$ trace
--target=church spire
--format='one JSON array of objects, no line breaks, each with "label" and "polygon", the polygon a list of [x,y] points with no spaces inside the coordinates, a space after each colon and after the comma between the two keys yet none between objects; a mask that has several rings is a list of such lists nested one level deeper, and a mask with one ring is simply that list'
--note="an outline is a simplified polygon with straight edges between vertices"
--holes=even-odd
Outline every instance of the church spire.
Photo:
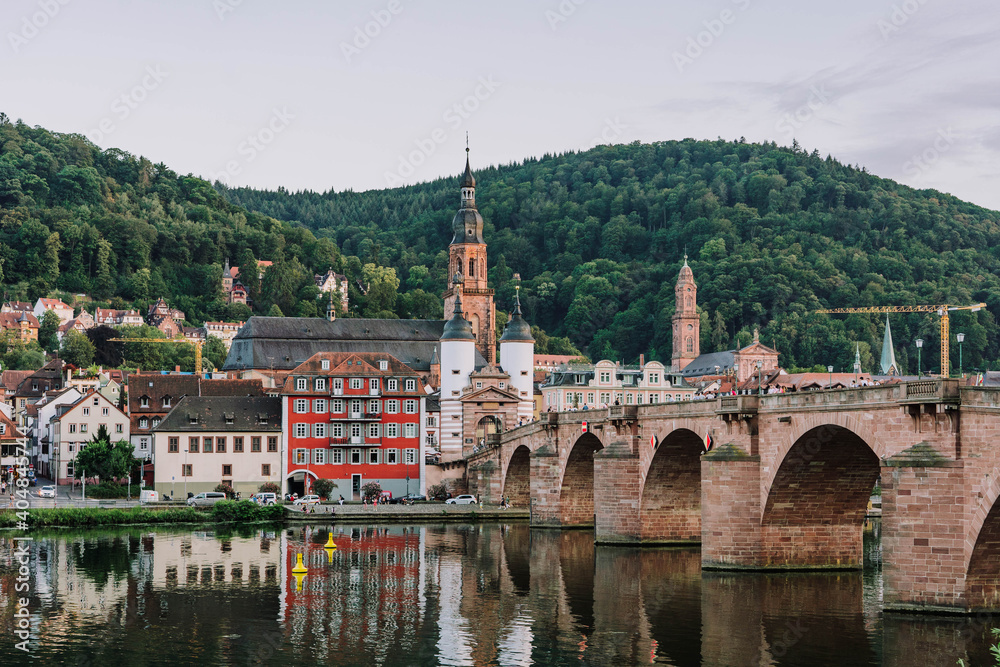
[{"label": "church spire", "polygon": [[884,375],[899,375],[899,369],[896,361],[889,322],[888,313],[886,316],[886,323],[883,342],[881,361],[881,370]]}]

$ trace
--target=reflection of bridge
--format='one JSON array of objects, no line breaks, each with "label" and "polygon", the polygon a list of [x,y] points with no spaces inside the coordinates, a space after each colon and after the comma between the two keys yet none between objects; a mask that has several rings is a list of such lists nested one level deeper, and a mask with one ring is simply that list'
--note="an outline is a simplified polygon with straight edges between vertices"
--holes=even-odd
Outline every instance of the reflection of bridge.
[{"label": "reflection of bridge", "polygon": [[[1000,513],[993,510],[1000,488],[1000,390],[959,386],[958,380],[925,380],[906,384],[762,396],[726,396],[710,401],[614,407],[604,410],[545,414],[541,421],[504,433],[497,443],[468,457],[470,490],[493,502],[507,494],[515,505],[532,505],[532,524],[559,527],[594,526],[598,543],[701,543],[702,567],[709,569],[858,568],[862,562],[861,528],[870,491],[881,476],[886,606],[898,609],[957,609],[1000,608]],[[710,454],[701,454],[706,433],[718,444]]]}]

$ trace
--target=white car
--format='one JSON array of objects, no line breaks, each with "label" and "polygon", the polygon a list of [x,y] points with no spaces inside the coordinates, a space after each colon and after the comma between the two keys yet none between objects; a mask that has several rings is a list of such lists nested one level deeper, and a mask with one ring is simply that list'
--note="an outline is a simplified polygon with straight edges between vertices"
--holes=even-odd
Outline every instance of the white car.
[{"label": "white car", "polygon": [[39,497],[44,498],[55,498],[56,496],[55,486],[46,485],[41,487],[38,492]]},{"label": "white car", "polygon": [[444,502],[447,504],[476,504],[477,500],[475,496],[470,494],[464,494],[448,499]]},{"label": "white car", "polygon": [[320,499],[318,495],[306,495],[295,500],[293,504],[299,505],[316,504],[320,503]]}]

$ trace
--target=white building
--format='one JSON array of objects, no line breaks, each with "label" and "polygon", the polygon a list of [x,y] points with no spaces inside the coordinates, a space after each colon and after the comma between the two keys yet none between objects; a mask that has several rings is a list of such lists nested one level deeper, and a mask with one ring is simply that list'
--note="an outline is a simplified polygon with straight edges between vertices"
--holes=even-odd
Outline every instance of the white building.
[{"label": "white building", "polygon": [[63,302],[59,299],[39,298],[34,305],[33,313],[40,323],[46,311],[51,310],[56,313],[60,320],[60,325],[65,323],[73,318],[73,308]]},{"label": "white building", "polygon": [[71,405],[58,407],[56,416],[51,420],[52,428],[52,450],[54,459],[52,469],[58,485],[72,482],[74,471],[73,465],[76,455],[98,432],[101,426],[105,427],[112,443],[122,440],[129,440],[129,417],[113,403],[96,391],[91,391]]},{"label": "white building", "polygon": [[651,404],[691,399],[695,392],[695,388],[686,384],[678,376],[672,376],[662,363],[655,361],[642,363],[638,366],[622,366],[610,360],[603,360],[595,364],[570,364],[553,371],[541,388],[543,410],[591,409],[602,408],[617,403],[621,405]]},{"label": "white building", "polygon": [[221,339],[228,351],[231,345],[232,340],[243,326],[245,322],[223,322],[207,321],[204,328],[207,336],[215,337]]},{"label": "white building", "polygon": [[264,482],[272,482],[281,487],[283,476],[282,465],[283,457],[281,399],[276,397],[198,396],[185,396],[153,431],[153,448],[155,464],[154,487],[157,492],[175,497],[177,493],[213,491],[220,483],[227,483],[246,498],[257,491]]},{"label": "white building", "polygon": [[60,407],[71,406],[82,398],[85,393],[74,387],[67,387],[62,390],[46,394],[33,407],[34,415],[28,414],[28,432],[31,439],[36,444],[37,460],[36,472],[46,477],[54,478],[53,471],[55,469],[52,430],[52,422],[58,414]]}]

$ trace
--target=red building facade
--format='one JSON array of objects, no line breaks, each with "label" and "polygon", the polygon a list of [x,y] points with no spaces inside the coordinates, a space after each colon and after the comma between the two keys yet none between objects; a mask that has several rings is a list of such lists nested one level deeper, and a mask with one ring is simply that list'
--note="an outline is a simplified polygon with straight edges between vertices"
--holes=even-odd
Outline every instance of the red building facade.
[{"label": "red building facade", "polygon": [[358,500],[364,483],[375,481],[396,497],[411,493],[425,493],[421,424],[425,422],[425,389],[418,373],[390,355],[375,353],[317,353],[288,374],[283,389],[283,428],[286,446],[285,490],[303,495],[311,492],[315,479],[332,479],[337,485],[331,497]]}]

